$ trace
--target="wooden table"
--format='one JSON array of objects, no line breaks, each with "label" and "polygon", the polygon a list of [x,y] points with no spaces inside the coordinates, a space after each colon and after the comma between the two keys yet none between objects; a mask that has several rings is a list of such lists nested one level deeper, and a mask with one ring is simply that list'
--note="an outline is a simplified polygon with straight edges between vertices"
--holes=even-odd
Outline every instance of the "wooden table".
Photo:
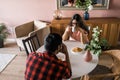
[{"label": "wooden table", "polygon": [[[73,41],[66,41],[64,42],[63,42],[67,47],[69,55],[71,65],[72,71],[72,78],[76,78],[87,74],[93,70],[96,66],[98,63],[98,57],[99,56],[95,55],[92,54],[93,59],[91,60],[93,61],[88,62],[84,61],[84,58],[83,58],[85,51],[83,50],[82,52],[78,53],[73,53],[71,49],[75,47],[79,47],[84,49],[85,47],[85,45],[80,43],[81,42]],[[39,52],[44,51],[44,46],[40,47],[37,51],[38,52],[41,51]],[[60,55],[57,57],[62,57]]]}]

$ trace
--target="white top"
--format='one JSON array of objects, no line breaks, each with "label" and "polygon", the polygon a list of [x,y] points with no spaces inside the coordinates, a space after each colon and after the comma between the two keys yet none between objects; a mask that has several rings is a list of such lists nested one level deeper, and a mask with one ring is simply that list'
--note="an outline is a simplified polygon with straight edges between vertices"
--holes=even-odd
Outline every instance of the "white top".
[{"label": "white top", "polygon": [[[79,53],[74,53],[72,52],[72,48],[77,47],[79,47],[83,49],[85,48],[85,45],[80,43],[81,42],[75,41],[64,41],[63,43],[66,45],[68,50],[70,62],[72,70],[72,78],[76,78],[87,74],[93,70],[96,66],[98,63],[98,56],[97,55],[93,55],[92,53],[92,60],[89,62],[84,61],[84,56],[83,58],[85,51],[84,50]],[[44,51],[43,47],[44,48],[43,46],[41,47],[37,50],[37,52],[40,51]],[[64,57],[63,55],[59,56],[61,55],[57,56],[61,58],[61,57],[65,58]]]}]

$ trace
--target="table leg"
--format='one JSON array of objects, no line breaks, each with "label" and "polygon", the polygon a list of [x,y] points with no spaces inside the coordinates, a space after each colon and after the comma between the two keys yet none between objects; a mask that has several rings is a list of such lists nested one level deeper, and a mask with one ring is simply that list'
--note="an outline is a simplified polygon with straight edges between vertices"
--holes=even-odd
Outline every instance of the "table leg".
[{"label": "table leg", "polygon": [[85,76],[82,76],[80,80],[89,80],[89,76],[87,75],[83,75]]}]

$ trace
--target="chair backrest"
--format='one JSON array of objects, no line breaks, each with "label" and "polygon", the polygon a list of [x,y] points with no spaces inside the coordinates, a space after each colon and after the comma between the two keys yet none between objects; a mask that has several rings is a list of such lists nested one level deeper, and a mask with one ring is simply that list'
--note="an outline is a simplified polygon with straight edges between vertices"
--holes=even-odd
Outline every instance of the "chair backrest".
[{"label": "chair backrest", "polygon": [[[34,30],[34,22],[32,20],[31,22],[25,23],[21,25],[15,27],[15,32],[16,38],[18,38],[26,36],[31,32]],[[21,32],[22,30],[22,34]]]},{"label": "chair backrest", "polygon": [[24,47],[27,55],[28,57],[29,53],[34,52],[40,47],[40,43],[36,34],[35,35],[27,37],[26,39],[22,40]]},{"label": "chair backrest", "polygon": [[45,27],[40,29],[32,32],[27,36],[33,36],[31,35],[37,34],[40,44],[41,45],[45,44],[44,43],[44,39],[50,32],[50,27],[48,26]]}]

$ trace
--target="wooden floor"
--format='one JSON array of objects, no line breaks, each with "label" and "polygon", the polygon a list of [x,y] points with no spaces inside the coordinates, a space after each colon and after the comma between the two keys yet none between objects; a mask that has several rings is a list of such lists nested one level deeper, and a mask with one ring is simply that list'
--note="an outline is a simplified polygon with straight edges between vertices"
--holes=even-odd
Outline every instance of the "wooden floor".
[{"label": "wooden floor", "polygon": [[[13,61],[6,67],[4,71],[0,73],[0,80],[24,80],[24,73],[25,69],[26,55],[25,51],[20,52],[20,51],[15,42],[9,42],[5,43],[5,44],[4,48],[0,48],[0,53],[5,54],[7,53],[12,54],[17,54],[17,55]],[[112,63],[110,61],[112,60],[108,60],[110,59],[104,56],[102,61],[100,61],[106,64]]]},{"label": "wooden floor", "polygon": [[4,71],[0,73],[0,80],[24,80],[24,73],[25,69],[26,55],[24,51],[20,52],[18,47],[17,47],[16,43],[12,42],[9,43],[9,42],[5,44],[4,48],[0,48],[0,53],[3,54],[17,54],[17,57],[16,55],[15,60],[14,58],[12,62],[11,60],[11,63],[3,70]]}]

